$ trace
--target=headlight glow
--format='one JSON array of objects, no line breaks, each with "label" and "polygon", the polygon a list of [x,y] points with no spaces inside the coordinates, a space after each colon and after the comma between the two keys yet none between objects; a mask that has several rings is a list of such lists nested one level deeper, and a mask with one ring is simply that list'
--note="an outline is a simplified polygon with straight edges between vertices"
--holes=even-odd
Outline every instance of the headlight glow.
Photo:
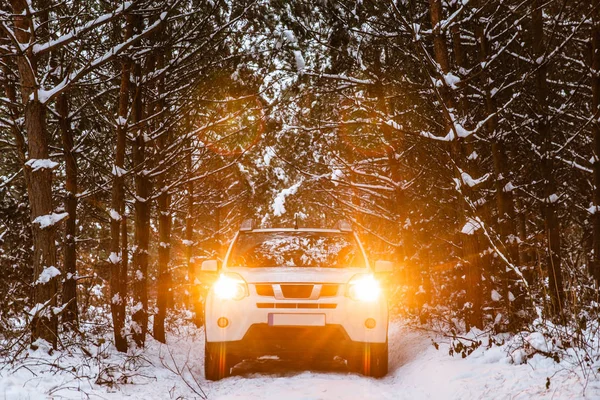
[{"label": "headlight glow", "polygon": [[365,302],[373,302],[378,300],[381,295],[381,288],[379,283],[374,276],[369,274],[370,275],[356,275],[349,281],[347,295],[353,300]]},{"label": "headlight glow", "polygon": [[246,296],[248,292],[247,285],[245,281],[238,275],[234,274],[222,274],[214,284],[214,292],[217,298],[221,300],[240,300]]}]

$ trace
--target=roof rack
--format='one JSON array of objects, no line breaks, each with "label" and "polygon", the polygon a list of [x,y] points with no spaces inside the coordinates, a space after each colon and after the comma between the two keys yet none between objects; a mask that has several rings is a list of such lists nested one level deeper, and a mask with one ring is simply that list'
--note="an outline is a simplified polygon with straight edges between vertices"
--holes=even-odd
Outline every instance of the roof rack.
[{"label": "roof rack", "polygon": [[247,219],[242,222],[242,223],[239,230],[242,231],[250,231],[254,229],[254,224],[253,219]]},{"label": "roof rack", "polygon": [[352,232],[352,227],[350,223],[346,220],[339,220],[336,225],[335,228],[338,229],[343,232]]}]

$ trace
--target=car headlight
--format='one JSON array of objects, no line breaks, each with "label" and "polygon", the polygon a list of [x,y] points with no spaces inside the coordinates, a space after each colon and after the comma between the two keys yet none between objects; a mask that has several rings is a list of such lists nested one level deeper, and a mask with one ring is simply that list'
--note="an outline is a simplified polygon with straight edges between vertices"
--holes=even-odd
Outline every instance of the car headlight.
[{"label": "car headlight", "polygon": [[220,276],[213,286],[214,292],[217,298],[223,300],[240,300],[246,296],[247,296],[248,292],[247,284],[242,277],[236,274],[221,274]]},{"label": "car headlight", "polygon": [[380,285],[373,275],[367,274],[363,274],[359,275],[355,275],[348,283],[347,296],[356,301],[371,302],[377,301],[381,295],[382,290]]}]

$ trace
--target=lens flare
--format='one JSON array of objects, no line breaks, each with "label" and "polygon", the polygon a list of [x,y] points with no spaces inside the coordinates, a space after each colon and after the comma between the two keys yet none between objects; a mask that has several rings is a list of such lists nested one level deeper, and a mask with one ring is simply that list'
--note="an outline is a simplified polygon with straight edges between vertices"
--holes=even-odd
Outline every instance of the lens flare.
[{"label": "lens flare", "polygon": [[239,101],[224,101],[207,107],[207,113],[213,119],[208,122],[200,118],[195,125],[198,132],[198,137],[204,146],[215,153],[224,156],[236,156],[244,153],[257,144],[262,137],[265,127],[265,117],[262,104],[257,97],[249,97]]},{"label": "lens flare", "polygon": [[352,278],[349,283],[348,292],[348,297],[356,301],[369,302],[373,302],[378,300],[381,294],[381,288],[378,282],[373,275],[359,275]]},{"label": "lens flare", "polygon": [[247,285],[245,281],[240,277],[228,275],[221,275],[214,285],[214,290],[216,297],[222,300],[240,300],[246,296],[247,292]]}]

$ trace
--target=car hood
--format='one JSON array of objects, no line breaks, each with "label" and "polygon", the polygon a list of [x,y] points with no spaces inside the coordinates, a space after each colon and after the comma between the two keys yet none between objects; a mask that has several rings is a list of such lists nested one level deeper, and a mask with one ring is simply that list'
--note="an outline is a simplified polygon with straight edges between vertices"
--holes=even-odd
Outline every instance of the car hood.
[{"label": "car hood", "polygon": [[370,271],[366,268],[316,268],[294,267],[256,268],[247,268],[238,267],[234,268],[227,268],[225,271],[237,273],[243,277],[249,283],[346,283],[355,275],[359,273],[367,273]]}]

